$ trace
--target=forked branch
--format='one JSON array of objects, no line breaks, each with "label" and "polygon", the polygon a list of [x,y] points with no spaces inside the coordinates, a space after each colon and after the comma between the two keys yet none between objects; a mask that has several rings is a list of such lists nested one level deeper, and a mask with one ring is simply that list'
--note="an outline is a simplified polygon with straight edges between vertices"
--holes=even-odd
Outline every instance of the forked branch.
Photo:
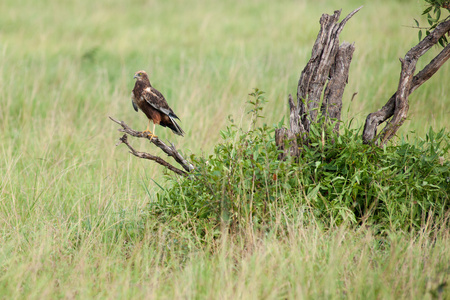
[{"label": "forked branch", "polygon": [[[362,138],[365,144],[375,143],[381,146],[394,136],[406,118],[409,106],[408,101],[409,95],[417,89],[421,85],[435,74],[440,67],[450,58],[450,43],[422,70],[417,75],[413,76],[418,59],[427,52],[430,48],[436,44],[441,37],[450,31],[450,20],[440,24],[425,38],[414,47],[408,51],[404,59],[400,59],[401,63],[401,70],[398,90],[381,109],[367,116]],[[391,117],[392,118],[377,138],[377,127]]]},{"label": "forked branch", "polygon": [[[122,128],[118,129],[118,131],[126,133],[120,138],[120,143],[117,145],[124,143],[129,149],[131,154],[135,155],[137,157],[152,160],[159,164],[176,173],[183,176],[187,176],[189,172],[193,170],[194,166],[187,161],[176,149],[172,143],[170,146],[167,145],[157,137],[153,137],[153,139],[150,139],[147,134],[139,131],[134,130],[128,126],[125,122],[117,120],[111,117],[109,117],[112,121],[120,125]],[[129,144],[127,138],[127,134],[139,138],[143,138],[147,139],[154,144],[169,156],[173,157],[177,163],[183,167],[184,171],[175,167],[163,159],[157,156],[148,153],[142,152],[137,151]]]}]

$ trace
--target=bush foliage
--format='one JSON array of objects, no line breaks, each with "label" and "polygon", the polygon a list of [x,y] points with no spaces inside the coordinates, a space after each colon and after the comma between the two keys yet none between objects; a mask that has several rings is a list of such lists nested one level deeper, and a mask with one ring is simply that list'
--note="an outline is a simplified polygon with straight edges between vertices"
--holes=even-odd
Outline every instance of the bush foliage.
[{"label": "bush foliage", "polygon": [[[420,27],[419,21],[415,20],[416,25],[419,29],[418,33],[419,41],[422,40],[423,35],[422,28],[425,32],[425,36],[428,36],[432,30],[433,30],[441,23],[447,21],[450,17],[449,12],[450,14],[450,1],[446,0],[425,0],[426,4],[426,8],[421,14],[426,16],[429,27]],[[441,46],[444,47],[449,43],[447,37],[450,37],[450,32],[447,32],[445,36],[445,33],[438,41]]]},{"label": "bush foliage", "polygon": [[166,222],[183,223],[201,235],[218,232],[222,225],[235,231],[245,225],[267,228],[277,224],[294,220],[313,220],[327,226],[347,223],[356,225],[371,224],[381,230],[393,229],[400,230],[418,229],[431,219],[445,218],[449,211],[450,179],[450,166],[447,155],[450,148],[450,135],[444,130],[437,132],[430,129],[425,140],[411,142],[403,139],[396,144],[381,148],[362,144],[359,131],[346,126],[339,136],[333,135],[332,127],[317,122],[311,129],[308,146],[304,145],[300,157],[279,161],[278,156],[280,152],[275,145],[274,136],[275,126],[257,126],[264,100],[262,92],[256,90],[252,95],[252,124],[250,130],[243,130],[232,123],[221,133],[223,141],[215,147],[214,153],[208,156],[191,156],[196,169],[189,178],[169,177],[171,185],[158,194],[156,200],[151,205],[151,212]]}]

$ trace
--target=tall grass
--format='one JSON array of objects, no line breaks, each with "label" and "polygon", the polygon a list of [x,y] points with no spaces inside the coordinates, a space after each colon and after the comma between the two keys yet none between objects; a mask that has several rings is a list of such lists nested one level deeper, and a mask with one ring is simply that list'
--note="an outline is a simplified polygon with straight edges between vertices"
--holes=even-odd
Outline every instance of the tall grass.
[{"label": "tall grass", "polygon": [[[448,262],[450,258],[447,250],[449,242],[448,227],[432,232],[427,230],[417,235],[395,233],[383,239],[366,229],[356,230],[342,227],[324,231],[318,226],[298,226],[292,218],[284,237],[250,231],[240,238],[224,235],[221,240],[209,240],[210,248],[198,248],[194,240],[184,240],[180,235],[178,243],[163,231],[153,231],[150,223],[145,230],[145,234],[138,239],[130,239],[126,229],[114,229],[116,236],[107,237],[112,230],[102,225],[99,219],[96,228],[80,230],[81,225],[66,223],[41,225],[30,233],[24,230],[7,241],[2,240],[1,256],[2,274],[0,286],[3,295],[9,298],[136,298],[210,298],[233,299],[318,298],[417,299],[447,297],[446,283],[449,277]],[[128,218],[122,218],[121,222],[133,222]]]},{"label": "tall grass", "polygon": [[[160,167],[132,158],[124,148],[114,146],[119,135],[107,116],[119,118],[138,130],[146,126],[146,116],[133,112],[130,99],[134,71],[142,69],[148,70],[153,85],[165,95],[170,105],[181,119],[186,138],[175,138],[169,130],[157,129],[159,136],[170,140],[188,154],[209,154],[220,139],[220,130],[225,129],[229,114],[239,126],[249,126],[244,104],[253,87],[267,91],[266,124],[278,123],[287,113],[287,95],[295,92],[299,75],[308,58],[319,28],[318,21],[322,13],[342,8],[344,15],[361,5],[360,1],[202,1],[52,1],[5,0],[0,2],[0,293],[4,298],[202,298],[291,298],[316,297],[423,298],[449,294],[443,285],[448,279],[448,226],[416,234],[394,233],[381,242],[369,229],[333,228],[326,231],[312,221],[308,227],[295,219],[289,219],[285,238],[251,231],[242,236],[222,236],[223,240],[208,240],[206,249],[181,223],[177,232],[149,217],[148,203],[156,200],[156,193],[166,186]],[[346,26],[341,38],[357,44],[344,100],[344,120],[353,119],[353,127],[358,128],[368,113],[382,106],[397,87],[399,68],[398,58],[417,42],[416,32],[409,27],[421,12],[420,2],[390,1],[369,2]],[[411,96],[410,120],[399,132],[412,138],[424,137],[430,125],[449,128],[448,103],[450,68],[446,64],[434,77]],[[132,141],[136,148],[162,154],[143,142]],[[354,91],[359,94],[350,102]]]}]

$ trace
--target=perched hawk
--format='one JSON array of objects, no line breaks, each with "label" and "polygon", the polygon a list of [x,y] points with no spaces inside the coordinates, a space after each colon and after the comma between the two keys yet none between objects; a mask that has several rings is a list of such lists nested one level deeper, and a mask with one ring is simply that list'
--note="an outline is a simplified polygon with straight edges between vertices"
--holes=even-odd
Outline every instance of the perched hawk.
[{"label": "perched hawk", "polygon": [[[155,124],[158,124],[164,127],[168,127],[177,135],[183,136],[184,132],[174,119],[179,119],[168,105],[163,95],[157,90],[151,86],[147,73],[144,71],[139,71],[135,73],[134,78],[136,81],[132,94],[132,104],[137,113],[140,108],[143,111],[149,120],[147,128],[144,132],[149,132],[150,139],[157,137],[155,134]],[[150,121],[153,121],[153,132],[149,131]]]}]

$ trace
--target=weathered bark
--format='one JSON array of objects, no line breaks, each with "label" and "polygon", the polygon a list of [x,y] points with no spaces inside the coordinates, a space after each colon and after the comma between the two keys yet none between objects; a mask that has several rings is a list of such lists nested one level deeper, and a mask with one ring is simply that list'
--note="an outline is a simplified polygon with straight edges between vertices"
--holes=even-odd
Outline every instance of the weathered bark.
[{"label": "weathered bark", "polygon": [[132,154],[137,157],[154,161],[179,175],[186,176],[188,175],[188,173],[173,166],[161,158],[148,153],[142,152],[136,150],[128,143],[127,134],[124,134],[120,139],[119,137],[120,142],[116,145],[125,144],[129,149],[131,154]]},{"label": "weathered bark", "polygon": [[[311,123],[316,121],[319,107],[322,103],[321,109],[327,121],[336,120],[335,131],[339,130],[340,113],[342,106],[342,98],[343,92],[347,83],[349,68],[354,50],[354,44],[344,43],[339,47],[339,35],[343,29],[348,20],[362,8],[362,6],[352,12],[339,23],[338,22],[341,11],[335,11],[333,15],[323,14],[320,20],[321,29],[313,47],[311,58],[303,70],[300,77],[297,90],[297,107],[293,101],[291,95],[289,95],[290,116],[290,129],[281,128],[276,130],[276,143],[278,148],[283,150],[282,159],[289,153],[299,155],[298,145],[307,141]],[[291,146],[289,150],[285,149],[286,139],[288,139]],[[325,90],[323,102],[320,100],[325,86],[328,80],[328,83]],[[292,144],[291,140],[295,137],[296,142]]]},{"label": "weathered bark", "polygon": [[[162,165],[168,169],[180,175],[187,176],[189,172],[193,170],[194,166],[187,161],[175,148],[173,144],[170,146],[167,145],[158,138],[157,137],[149,138],[147,133],[145,133],[131,129],[129,126],[122,121],[119,121],[111,117],[109,117],[112,121],[122,126],[123,127],[118,130],[126,134],[120,138],[120,142],[118,145],[122,143],[126,144],[130,150],[130,152],[137,157],[152,160]],[[148,139],[152,143],[154,144],[169,156],[173,157],[176,162],[184,168],[187,172],[179,169],[170,164],[161,158],[157,156],[152,155],[148,153],[136,151],[127,141],[127,134],[135,137]]]},{"label": "weathered bark", "polygon": [[330,78],[325,90],[321,111],[327,122],[336,121],[334,132],[338,135],[341,116],[342,102],[342,98],[346,84],[348,83],[348,74],[350,65],[354,51],[354,44],[350,44],[345,42],[340,46],[336,56],[335,62],[330,71]]},{"label": "weathered bark", "polygon": [[[421,85],[435,74],[440,67],[450,58],[450,43],[422,70],[417,75],[413,76],[418,59],[428,51],[433,46],[434,46],[443,35],[450,31],[450,20],[440,24],[425,38],[421,41],[406,54],[404,59],[400,59],[401,63],[401,70],[398,88],[396,92],[381,109],[367,116],[362,137],[365,144],[374,143],[382,146],[394,136],[406,118],[409,106],[408,101],[409,95],[417,89]],[[377,127],[391,117],[392,118],[383,130],[377,138]]]},{"label": "weathered bark", "polygon": [[295,105],[291,94],[289,94],[288,103],[289,103],[290,111],[290,130],[295,136],[300,134],[301,132],[302,134],[306,132],[300,120],[300,115],[298,109],[299,108]]},{"label": "weathered bark", "polygon": [[339,35],[343,29],[348,20],[362,8],[362,6],[352,12],[339,23],[337,23],[340,16],[341,10],[335,11],[333,15],[323,14],[320,20],[321,28],[313,48],[311,58],[302,72],[299,80],[297,92],[297,98],[302,124],[306,131],[309,132],[311,122],[315,122],[317,117],[318,110],[321,100],[321,96],[326,82],[330,76],[330,72],[335,62],[337,54],[339,50]]}]

